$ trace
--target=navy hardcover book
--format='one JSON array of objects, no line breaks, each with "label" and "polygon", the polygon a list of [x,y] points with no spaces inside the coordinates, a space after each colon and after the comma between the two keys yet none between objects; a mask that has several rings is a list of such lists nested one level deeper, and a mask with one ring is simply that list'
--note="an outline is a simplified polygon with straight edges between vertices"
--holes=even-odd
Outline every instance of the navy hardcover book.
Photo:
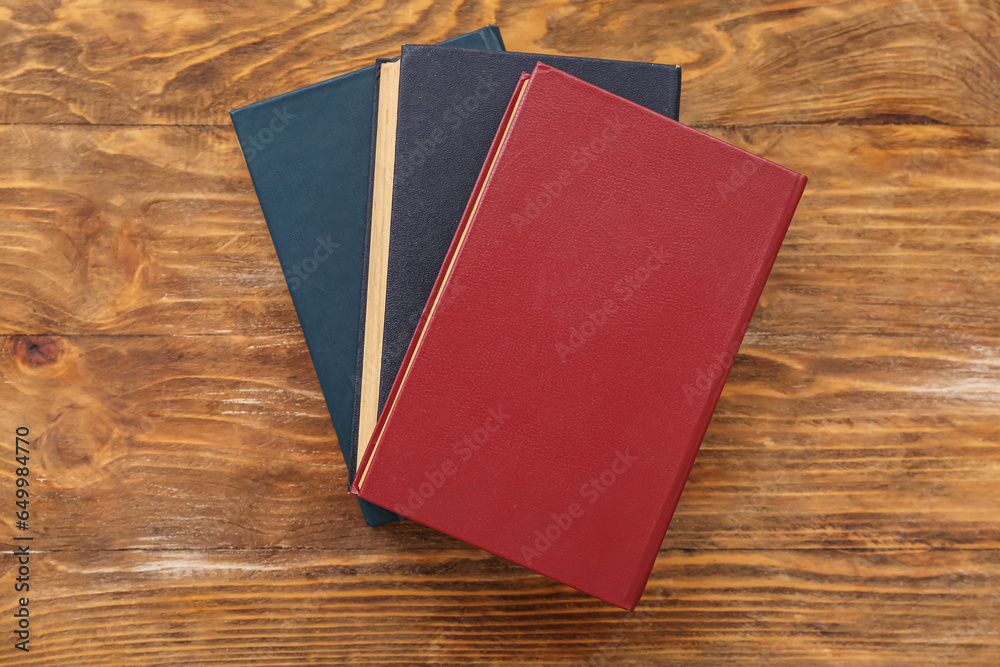
[{"label": "navy hardcover book", "polygon": [[[345,460],[349,460],[364,255],[375,66],[371,66],[229,112],[306,340]],[[444,43],[477,49],[504,49],[500,33],[496,26],[487,26]],[[366,523],[375,526],[398,517],[359,498]]]},{"label": "navy hardcover book", "polygon": [[[376,192],[368,218],[365,257],[379,257],[375,266],[384,265],[386,273],[373,281],[366,264],[356,375],[356,391],[350,472],[352,477],[392,386],[508,103],[522,72],[531,72],[538,61],[548,64],[677,121],[681,79],[680,68],[673,65],[509,52],[487,52],[459,48],[404,45],[399,62],[379,62],[380,88],[395,84],[396,92],[380,99],[395,102],[394,160],[391,169],[391,211],[379,210],[379,198]],[[383,328],[374,350],[365,341],[366,326]],[[382,125],[373,122],[372,170],[376,169],[376,145]],[[374,116],[380,114],[380,100],[376,95]],[[387,254],[378,241],[387,239]],[[370,333],[368,343],[379,336]],[[377,172],[369,182],[376,183]],[[451,292],[461,294],[460,286]]]}]

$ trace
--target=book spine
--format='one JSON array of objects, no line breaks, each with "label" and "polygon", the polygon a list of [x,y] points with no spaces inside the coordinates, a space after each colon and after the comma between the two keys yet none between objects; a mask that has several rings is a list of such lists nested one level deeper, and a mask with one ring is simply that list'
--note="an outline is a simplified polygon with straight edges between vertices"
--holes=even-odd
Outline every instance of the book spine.
[{"label": "book spine", "polygon": [[523,72],[515,88],[469,199],[442,266],[420,318],[400,368],[378,420],[364,458],[358,465],[351,487],[351,493],[357,494],[366,469],[370,465],[405,374],[424,330],[427,326],[433,306],[443,288],[448,269],[457,253],[466,227],[470,224],[475,205],[485,184],[492,165],[501,147],[508,125],[512,122],[514,109],[523,87],[527,85],[531,75]]},{"label": "book spine", "polygon": [[366,211],[365,234],[360,299],[360,316],[358,326],[358,353],[355,376],[350,453],[348,464],[349,481],[348,488],[353,480],[357,467],[357,455],[359,446],[360,406],[366,324],[368,280],[374,186],[375,160],[381,64],[389,60],[378,58],[374,68],[374,89],[372,111],[372,123]]},{"label": "book spine", "polygon": [[[374,189],[375,151],[375,139],[377,131],[377,120],[381,64],[392,60],[378,58],[374,67],[374,87],[368,187],[367,208],[360,297],[358,356],[355,374],[355,380],[349,454],[347,458],[348,480],[348,490],[353,482],[357,468],[357,455],[359,443],[360,409],[361,386],[363,363],[365,327],[367,304],[367,295],[372,208]],[[399,516],[367,501],[359,498],[366,523],[372,527],[396,520]]]}]

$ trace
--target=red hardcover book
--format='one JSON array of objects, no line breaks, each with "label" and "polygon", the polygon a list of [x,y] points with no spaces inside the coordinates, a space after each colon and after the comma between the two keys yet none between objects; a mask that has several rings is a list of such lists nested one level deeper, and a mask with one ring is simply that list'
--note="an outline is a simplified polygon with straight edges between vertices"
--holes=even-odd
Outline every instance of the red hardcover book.
[{"label": "red hardcover book", "polygon": [[361,497],[623,608],[633,609],[639,600],[732,363],[807,179],[541,63],[518,86],[351,489]]}]

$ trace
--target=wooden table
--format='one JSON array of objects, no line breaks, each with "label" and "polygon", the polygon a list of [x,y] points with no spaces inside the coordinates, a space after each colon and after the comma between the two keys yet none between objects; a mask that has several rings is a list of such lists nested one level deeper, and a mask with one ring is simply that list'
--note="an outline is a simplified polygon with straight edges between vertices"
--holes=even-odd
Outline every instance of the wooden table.
[{"label": "wooden table", "polygon": [[[574,1],[344,3],[23,1],[7,0],[0,8],[0,534],[0,662],[4,665],[277,665],[466,663],[768,665],[997,665],[1000,658],[1000,7],[995,0],[707,2]],[[409,42],[433,42],[486,24],[499,23],[510,50],[677,63],[683,67],[682,121],[810,176],[810,181],[742,348],[638,611],[627,613],[409,521],[369,530],[345,488],[346,472],[288,293],[226,110],[363,66]],[[14,536],[30,535],[30,653],[14,649],[18,600]],[[15,528],[15,431],[30,429],[30,529]]]}]

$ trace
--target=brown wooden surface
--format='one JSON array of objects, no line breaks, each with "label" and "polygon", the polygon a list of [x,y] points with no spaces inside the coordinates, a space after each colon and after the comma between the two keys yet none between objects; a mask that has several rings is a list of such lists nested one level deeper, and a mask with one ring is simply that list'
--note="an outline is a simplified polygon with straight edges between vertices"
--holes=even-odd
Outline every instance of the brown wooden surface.
[{"label": "brown wooden surface", "polygon": [[[561,664],[935,665],[1000,663],[1000,5],[995,0],[895,2],[539,2],[271,3],[7,1],[0,6],[0,547],[0,662],[7,665]],[[405,43],[437,40],[497,22],[511,50],[671,62],[684,66],[681,120],[810,176],[810,181],[738,358],[638,611],[630,615],[410,521],[369,530],[344,488],[347,472],[226,110],[362,66]],[[14,651],[13,433],[20,424],[32,430],[31,654]]]}]

